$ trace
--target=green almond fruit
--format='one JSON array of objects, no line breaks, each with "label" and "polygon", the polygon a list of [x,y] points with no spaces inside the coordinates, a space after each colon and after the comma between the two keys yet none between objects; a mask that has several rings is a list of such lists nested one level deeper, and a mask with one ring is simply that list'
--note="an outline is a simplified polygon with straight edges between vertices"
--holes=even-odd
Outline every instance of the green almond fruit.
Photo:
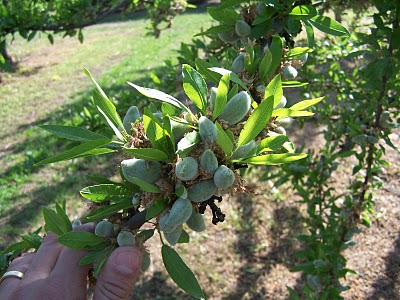
[{"label": "green almond fruit", "polygon": [[211,90],[209,100],[209,106],[211,113],[214,110],[215,102],[216,97],[218,89],[216,87],[212,87]]},{"label": "green almond fruit", "polygon": [[236,34],[240,37],[246,37],[250,35],[251,33],[251,28],[249,24],[248,24],[243,20],[237,20],[235,26],[235,30]]},{"label": "green almond fruit", "polygon": [[278,121],[277,122],[278,125],[284,128],[287,128],[291,126],[293,122],[294,119],[290,117],[285,117]]},{"label": "green almond fruit", "polygon": [[373,136],[369,135],[371,136],[368,136],[367,141],[369,143],[374,144],[379,142],[379,139],[377,137]]},{"label": "green almond fruit", "polygon": [[303,53],[305,54],[300,55],[298,59],[304,64],[307,62],[308,57],[308,53]]},{"label": "green almond fruit", "polygon": [[131,123],[135,123],[135,121],[141,117],[141,115],[138,108],[135,106],[131,106],[128,110],[123,119],[123,125],[125,130],[129,133],[131,129]]},{"label": "green almond fruit", "polygon": [[182,159],[177,162],[175,168],[175,173],[176,177],[180,179],[185,181],[194,180],[198,175],[199,174],[198,169],[198,163],[196,159],[194,158],[189,156]]},{"label": "green almond fruit", "polygon": [[390,117],[390,115],[389,111],[383,111],[381,115],[379,120],[379,124],[382,126],[386,126]]},{"label": "green almond fruit", "polygon": [[196,145],[200,140],[200,135],[197,131],[193,131],[188,133],[178,142],[177,147],[177,152],[181,154],[179,155],[183,155],[190,152]]},{"label": "green almond fruit", "polygon": [[145,251],[144,250],[143,257],[143,258],[141,266],[141,271],[144,272],[148,270],[151,264],[151,259],[149,254]]},{"label": "green almond fruit", "polygon": [[161,178],[161,166],[159,162],[155,161],[145,161],[147,160],[132,158],[134,159],[122,160],[121,165],[122,172],[126,179],[132,183],[135,183],[132,177],[136,177],[143,181],[151,184],[155,182]]},{"label": "green almond fruit", "polygon": [[257,14],[257,15],[261,15],[262,14],[266,11],[267,7],[265,4],[261,3],[257,3],[255,9],[255,10]]},{"label": "green almond fruit", "polygon": [[217,135],[217,131],[214,124],[211,120],[204,116],[199,117],[199,125],[198,123],[199,129],[199,133],[202,141],[208,143],[212,143],[216,141]]},{"label": "green almond fruit", "polygon": [[192,214],[188,220],[186,222],[187,226],[194,231],[199,232],[203,231],[207,228],[206,227],[202,214],[196,212],[196,211],[193,207],[193,211]]},{"label": "green almond fruit", "polygon": [[122,231],[118,234],[117,238],[117,242],[119,246],[134,246],[136,242],[135,236],[129,231]]},{"label": "green almond fruit", "polygon": [[159,218],[159,222],[158,220],[160,230],[164,232],[166,230],[166,226],[170,213],[170,211],[169,211],[165,213]]},{"label": "green almond fruit", "polygon": [[233,62],[231,68],[231,70],[235,73],[240,73],[244,70],[245,66],[244,59],[244,53],[240,53]]},{"label": "green almond fruit", "polygon": [[231,169],[224,165],[220,165],[214,174],[214,182],[216,186],[220,189],[226,189],[232,186],[235,180],[234,172]]},{"label": "green almond fruit", "polygon": [[[185,134],[191,131],[192,129],[191,127],[183,123],[177,122],[173,120],[170,120],[171,127],[173,136],[174,136],[174,142],[177,143],[183,138]],[[184,121],[182,120],[182,122],[186,122]]]},{"label": "green almond fruit", "polygon": [[79,219],[75,219],[72,223],[72,229],[74,229],[82,225],[81,221]]},{"label": "green almond fruit", "polygon": [[228,124],[234,125],[242,120],[247,114],[250,108],[251,104],[251,98],[247,92],[241,91],[230,99],[221,113],[218,118],[220,120],[224,120],[230,123]]},{"label": "green almond fruit", "polygon": [[193,209],[191,201],[188,199],[178,198],[173,204],[171,209],[167,220],[165,226],[165,232],[172,232],[175,228],[184,223],[189,219],[192,213],[192,209]]},{"label": "green almond fruit", "polygon": [[287,102],[287,101],[286,97],[282,95],[282,97],[280,101],[276,106],[274,109],[284,108],[286,106]]},{"label": "green almond fruit", "polygon": [[284,135],[286,135],[286,131],[285,128],[284,128],[280,126],[279,126],[275,128],[274,131],[279,134]]},{"label": "green almond fruit", "polygon": [[238,148],[233,154],[231,158],[232,159],[241,159],[254,156],[257,152],[257,145],[255,141],[253,140],[248,143]]},{"label": "green almond fruit", "polygon": [[223,42],[230,43],[234,43],[239,40],[240,37],[233,31],[225,31],[227,32],[222,32],[218,34],[218,36]]},{"label": "green almond fruit", "polygon": [[163,114],[160,112],[156,112],[152,114],[162,123],[163,119]]},{"label": "green almond fruit", "polygon": [[354,136],[352,139],[353,142],[360,145],[366,145],[368,142],[368,135],[364,134],[359,134],[361,135]]},{"label": "green almond fruit", "polygon": [[139,193],[135,193],[132,198],[132,205],[136,206],[137,205],[140,203],[141,194]]},{"label": "green almond fruit", "polygon": [[218,167],[218,161],[213,151],[209,149],[208,149],[204,151],[200,159],[200,165],[206,173],[210,174],[214,174],[215,171]]},{"label": "green almond fruit", "polygon": [[170,232],[164,232],[164,236],[165,238],[171,246],[172,246],[176,245],[182,233],[182,225],[176,227],[176,229]]},{"label": "green almond fruit", "polygon": [[112,224],[108,221],[103,220],[98,223],[95,228],[95,235],[105,238],[110,238],[114,236],[114,228]]},{"label": "green almond fruit", "polygon": [[208,179],[210,180],[202,181],[193,185],[188,188],[188,199],[193,202],[201,202],[205,201],[209,199],[214,195],[217,190],[217,188],[215,184],[213,179]]},{"label": "green almond fruit", "polygon": [[282,73],[284,78],[288,80],[292,80],[296,78],[298,74],[297,70],[294,67],[290,66],[285,66],[283,67],[282,68]]}]

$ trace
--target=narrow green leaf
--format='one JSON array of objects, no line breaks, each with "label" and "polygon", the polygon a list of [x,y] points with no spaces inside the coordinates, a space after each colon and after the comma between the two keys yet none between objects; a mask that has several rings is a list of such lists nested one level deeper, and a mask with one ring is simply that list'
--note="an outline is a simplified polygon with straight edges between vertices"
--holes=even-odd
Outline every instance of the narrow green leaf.
[{"label": "narrow green leaf", "polygon": [[207,102],[207,87],[206,83],[200,73],[190,66],[184,63],[182,70],[183,78],[183,87],[187,95],[193,102],[197,108],[204,113],[206,112]]},{"label": "narrow green leaf", "polygon": [[297,57],[298,57],[304,54],[313,52],[313,49],[311,49],[307,47],[297,47],[290,49],[285,56],[287,59],[291,59]]},{"label": "narrow green leaf", "polygon": [[338,36],[350,36],[350,32],[342,25],[336,21],[328,17],[319,15],[310,19],[309,22],[315,27],[321,31],[331,35]]},{"label": "narrow green leaf", "polygon": [[283,42],[281,37],[278,35],[273,35],[272,43],[271,44],[269,50],[271,51],[272,55],[272,62],[270,68],[269,68],[267,76],[270,77],[272,76],[280,64],[282,59]]},{"label": "narrow green leaf", "polygon": [[147,138],[149,139],[153,146],[161,151],[163,151],[163,149],[164,131],[162,126],[160,122],[157,117],[156,117],[151,113],[149,109],[145,108],[144,110],[143,119],[143,123]]},{"label": "narrow green leaf", "polygon": [[161,110],[164,116],[173,116],[177,114],[177,111],[175,107],[165,102],[163,102],[162,105]]},{"label": "narrow green leaf", "polygon": [[107,261],[109,257],[112,253],[115,247],[115,246],[112,245],[108,248],[106,248],[107,250],[104,255],[104,256],[100,258],[100,259],[96,261],[96,263],[94,267],[94,274],[93,274],[95,278],[98,278],[100,272],[102,268]]},{"label": "narrow green leaf", "polygon": [[181,234],[177,242],[178,243],[189,243],[190,239],[189,234],[184,230],[182,230]]},{"label": "narrow green leaf", "polygon": [[265,53],[263,58],[261,61],[259,69],[260,78],[263,82],[264,81],[267,79],[267,75],[272,63],[272,54],[270,50],[268,49]]},{"label": "narrow green leaf", "polygon": [[188,112],[191,113],[190,109],[188,108],[184,105],[178,100],[172,96],[160,91],[153,89],[141,87],[130,82],[126,82],[130,85],[135,88],[138,92],[147,97],[167,103],[180,109]]},{"label": "narrow green leaf", "polygon": [[118,184],[100,184],[86,187],[81,190],[80,193],[83,197],[90,200],[94,202],[102,202],[106,200],[113,201],[119,201],[127,199],[132,199],[132,191],[131,191],[125,187]]},{"label": "narrow green leaf", "polygon": [[276,9],[271,6],[268,6],[262,14],[256,17],[252,23],[252,26],[255,26],[260,24],[263,23],[268,20],[275,14],[276,10]]},{"label": "narrow green leaf", "polygon": [[217,7],[220,8],[228,8],[233,7],[239,4],[243,3],[247,3],[249,1],[245,0],[225,0]]},{"label": "narrow green leaf", "polygon": [[177,252],[173,249],[167,245],[163,245],[161,251],[164,264],[167,271],[173,281],[188,294],[198,299],[205,299],[205,296],[196,278],[193,273],[181,258]]},{"label": "narrow green leaf", "polygon": [[27,234],[23,234],[21,237],[24,242],[31,248],[33,248],[36,250],[39,248],[42,242],[42,237],[37,234],[29,233]]},{"label": "narrow green leaf", "polygon": [[75,158],[87,157],[88,156],[93,156],[107,154],[117,152],[117,150],[113,150],[106,148],[98,148],[86,152],[82,154],[76,156]]},{"label": "narrow green leaf", "polygon": [[301,5],[294,7],[293,10],[292,10],[289,15],[292,19],[301,20],[307,20],[312,18],[313,17],[318,15],[318,13],[317,9],[312,6],[306,5]]},{"label": "narrow green leaf", "polygon": [[230,75],[228,74],[224,74],[226,75],[223,75],[219,83],[215,101],[214,110],[212,114],[212,117],[213,121],[218,117],[225,107],[227,102],[227,97],[229,88],[229,84],[230,80],[229,79]]},{"label": "narrow green leaf", "polygon": [[136,235],[136,239],[141,240],[142,244],[143,243],[149,239],[154,235],[155,230],[153,229],[146,229],[141,231]]},{"label": "narrow green leaf", "polygon": [[227,101],[229,101],[232,97],[238,93],[238,84],[235,84],[231,89],[228,94],[227,97]]},{"label": "narrow green leaf", "polygon": [[94,85],[97,91],[101,94],[102,98],[107,99],[109,102],[109,100],[105,93],[93,77],[87,68],[84,68],[84,71],[85,73],[90,79]]},{"label": "narrow green leaf", "polygon": [[81,265],[85,265],[94,263],[100,260],[109,252],[113,250],[114,250],[115,246],[113,245],[99,244],[99,248],[93,251],[88,253],[84,256],[81,259],[79,263]]},{"label": "narrow green leaf", "polygon": [[252,113],[246,122],[242,130],[239,135],[237,148],[249,142],[255,138],[266,126],[270,120],[273,109],[273,96],[271,96],[264,100]]},{"label": "narrow green leaf", "polygon": [[45,227],[46,231],[50,231],[56,234],[57,235],[61,235],[68,232],[69,231],[67,227],[66,227],[62,217],[56,213],[56,212],[49,208],[43,207],[42,210],[45,222]]},{"label": "narrow green leaf", "polygon": [[20,241],[9,246],[7,248],[0,252],[0,256],[6,255],[10,258],[8,259],[12,259],[18,256],[22,251],[27,250],[28,250],[30,246],[24,241]]},{"label": "narrow green leaf", "polygon": [[46,164],[72,159],[89,151],[98,147],[104,146],[105,145],[111,142],[111,139],[106,138],[104,139],[100,139],[88,142],[77,146],[60,154],[43,160],[35,164],[35,166],[39,166],[45,164]]},{"label": "narrow green leaf", "polygon": [[145,191],[147,192],[154,193],[160,193],[160,189],[156,186],[152,184],[146,182],[136,177],[131,177],[132,180],[141,188]]},{"label": "narrow green leaf", "polygon": [[59,137],[71,140],[83,142],[88,142],[94,140],[103,139],[108,138],[104,136],[88,130],[80,127],[73,126],[51,125],[41,125],[39,127],[56,135]]},{"label": "narrow green leaf", "polygon": [[272,96],[273,96],[273,107],[277,107],[275,106],[281,101],[283,94],[282,86],[281,75],[279,74],[275,76],[267,86],[266,88],[265,95],[264,99],[266,99]]},{"label": "narrow green leaf", "polygon": [[74,250],[81,249],[88,246],[94,246],[100,244],[104,242],[104,239],[97,236],[92,233],[83,231],[71,231],[59,236],[58,241],[65,246]]},{"label": "narrow green leaf", "polygon": [[308,43],[308,47],[310,48],[314,48],[315,46],[314,31],[312,26],[310,22],[307,20],[302,22],[306,30],[307,39]]},{"label": "narrow green leaf", "polygon": [[218,26],[213,26],[209,28],[205,31],[203,31],[194,35],[194,37],[208,35],[215,35],[222,32],[225,32],[233,30],[233,26],[231,25],[216,25]]},{"label": "narrow green leaf", "polygon": [[301,154],[286,153],[282,154],[270,154],[252,157],[247,159],[241,162],[253,165],[277,165],[287,163],[305,158],[308,154]]},{"label": "narrow green leaf", "polygon": [[259,145],[258,148],[257,154],[262,153],[268,151],[275,151],[282,147],[282,146],[285,142],[289,141],[288,137],[285,135],[276,135],[278,136],[274,136],[268,137],[262,140]]},{"label": "narrow green leaf", "polygon": [[307,111],[294,110],[287,108],[279,108],[281,109],[277,109],[272,112],[272,116],[281,117],[281,118],[286,117],[297,117],[310,116],[314,115],[314,113]]},{"label": "narrow green leaf", "polygon": [[232,151],[234,146],[230,138],[229,137],[218,122],[217,123],[216,121],[215,126],[217,130],[217,142],[220,147],[221,147],[225,154],[230,154]]},{"label": "narrow green leaf", "polygon": [[125,143],[126,139],[125,138],[120,131],[119,128],[125,128],[123,127],[118,125],[117,126],[111,118],[110,120],[110,113],[106,111],[105,112],[101,106],[96,104],[96,101],[98,104],[98,93],[97,91],[93,91],[93,99],[95,103],[97,109],[100,113],[100,116],[106,124],[108,124],[114,132],[120,141],[124,141]]},{"label": "narrow green leaf", "polygon": [[115,204],[107,205],[99,208],[94,211],[90,212],[89,214],[85,216],[85,221],[90,222],[94,222],[102,220],[118,212],[118,211],[132,207],[132,201],[131,199],[127,199],[122,201]]},{"label": "narrow green leaf", "polygon": [[144,160],[161,161],[167,161],[169,158],[167,154],[160,150],[152,148],[123,148],[122,150],[127,153],[137,158],[146,159]]},{"label": "narrow green leaf", "polygon": [[63,222],[67,231],[72,231],[72,224],[67,214],[66,213],[65,206],[61,205],[57,202],[55,204],[57,214],[63,219]]},{"label": "narrow green leaf", "polygon": [[211,67],[213,68],[209,68],[209,70],[213,71],[222,75],[224,75],[228,73],[230,74],[230,80],[233,82],[238,84],[239,85],[249,93],[250,96],[251,94],[248,88],[242,80],[233,72],[229,70],[217,67]]},{"label": "narrow green leaf", "polygon": [[203,60],[199,58],[196,58],[195,61],[196,68],[198,72],[208,80],[215,83],[218,83],[221,77],[221,75],[215,72],[208,70],[214,66],[210,63]]},{"label": "narrow green leaf", "polygon": [[284,80],[286,81],[282,81],[282,88],[287,88],[298,87],[305,86],[309,84],[308,82],[291,81]]},{"label": "narrow green leaf", "polygon": [[153,203],[146,211],[146,220],[149,220],[153,218],[159,214],[163,211],[168,207],[168,199],[157,199],[157,200],[153,202]]},{"label": "narrow green leaf", "polygon": [[306,100],[299,102],[290,107],[291,110],[302,110],[314,105],[318,103],[324,99],[326,97],[319,97],[314,99]]},{"label": "narrow green leaf", "polygon": [[240,14],[235,10],[231,8],[227,8],[213,7],[208,7],[207,10],[208,14],[215,20],[218,21],[223,24],[230,25],[235,25],[237,20],[240,20]]}]

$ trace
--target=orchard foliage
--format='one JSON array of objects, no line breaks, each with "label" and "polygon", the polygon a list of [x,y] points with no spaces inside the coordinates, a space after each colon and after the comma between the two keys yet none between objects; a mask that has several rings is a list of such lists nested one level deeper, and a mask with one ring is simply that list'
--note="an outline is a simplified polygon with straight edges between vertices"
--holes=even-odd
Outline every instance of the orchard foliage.
[{"label": "orchard foliage", "polygon": [[27,0],[5,0],[0,3],[0,64],[12,59],[6,50],[7,44],[17,33],[27,41],[31,41],[40,32],[46,34],[51,44],[54,44],[54,34],[63,34],[63,37],[69,36],[72,37],[76,35],[81,43],[84,39],[82,28],[95,24],[113,13],[128,13],[145,7],[151,19],[150,28],[153,34],[158,36],[161,31],[160,26],[167,22],[167,27],[171,26],[173,17],[179,13],[183,12],[189,6],[185,0],[157,0],[149,2],[144,0],[136,0],[134,1],[126,0],[37,0],[33,1]]},{"label": "orchard foliage", "polygon": [[[190,242],[187,230],[204,231],[207,227],[201,215],[211,212],[213,225],[225,221],[225,215],[218,205],[224,195],[252,191],[244,184],[243,175],[251,165],[267,166],[263,179],[276,179],[276,187],[289,180],[308,208],[305,225],[310,233],[299,237],[304,247],[297,255],[305,261],[292,271],[302,271],[305,282],[303,292],[307,299],[341,299],[340,293],[348,288],[341,285],[339,280],[353,271],[346,268],[346,260],[340,252],[351,244],[351,237],[361,223],[369,224],[369,214],[373,213],[373,189],[382,185],[377,178],[378,170],[385,166],[383,141],[394,148],[389,136],[398,115],[399,71],[399,5],[389,1],[372,1],[377,8],[369,32],[351,32],[340,23],[320,13],[318,5],[312,5],[311,1],[226,1],[207,10],[218,23],[197,35],[193,45],[180,44],[181,79],[185,97],[191,104],[187,105],[165,92],[128,83],[142,95],[154,101],[140,112],[135,102],[122,119],[117,109],[89,72],[84,70],[94,85],[92,100],[103,123],[109,127],[111,134],[101,134],[78,127],[45,124],[42,128],[62,138],[82,142],[78,146],[42,161],[38,165],[89,156],[111,153],[124,155],[117,167],[121,178],[119,182],[91,175],[94,185],[81,189],[81,195],[92,203],[87,214],[72,224],[65,212],[65,204],[56,204],[55,210],[44,208],[45,230],[56,232],[61,243],[71,248],[89,250],[80,264],[94,264],[95,277],[114,248],[126,244],[142,246],[155,234],[159,234],[161,253],[166,270],[179,287],[194,297],[201,299],[205,296],[194,275],[175,250],[177,244]],[[308,155],[297,151],[285,132],[294,120],[313,116],[326,125],[324,149],[318,155],[308,150]],[[328,180],[336,171],[340,160],[353,156],[358,161],[353,170],[354,181],[348,186],[348,193],[336,195]],[[39,231],[21,236],[23,240],[1,252],[1,268],[5,269],[8,262],[26,249],[39,247],[41,240]],[[284,95],[287,88],[306,88],[308,97],[290,105]],[[157,17],[156,9],[168,10],[168,1],[156,1],[153,7],[145,3],[155,23],[162,21],[169,25],[171,20]],[[334,86],[338,91],[336,98],[344,104],[337,109],[326,103],[324,97]],[[80,222],[97,222],[95,233],[71,231]],[[340,69],[343,53],[358,66],[350,75]],[[313,67],[327,60],[331,65],[325,77],[314,73]],[[336,42],[322,44],[313,37],[316,30],[329,34],[325,39],[329,41],[335,36]],[[306,31],[307,43],[300,46],[295,44],[295,38],[301,31]],[[323,1],[324,8],[340,6],[338,1]],[[313,106],[324,101],[324,106],[314,109],[318,113],[314,116]],[[198,58],[198,48],[202,48],[206,56]],[[148,267],[151,258],[147,255],[143,271]],[[289,288],[292,299],[300,297]],[[176,69],[170,64],[172,77]]]}]

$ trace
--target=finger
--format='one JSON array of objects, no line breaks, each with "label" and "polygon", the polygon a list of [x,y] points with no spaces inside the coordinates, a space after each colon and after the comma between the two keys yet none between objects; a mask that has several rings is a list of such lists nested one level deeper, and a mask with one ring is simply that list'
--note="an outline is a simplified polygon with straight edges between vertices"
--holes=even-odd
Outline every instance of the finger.
[{"label": "finger", "polygon": [[[85,295],[86,291],[87,281],[87,276],[90,269],[92,265],[80,265],[79,263],[83,256],[87,254],[87,251],[81,250],[73,250],[64,246],[55,266],[48,278],[48,282],[52,284],[50,285],[57,286],[61,285],[67,281],[69,286],[73,286],[76,291],[77,295]],[[93,223],[87,223],[89,224],[81,225],[74,229],[74,231],[93,231],[94,227]]]},{"label": "finger", "polygon": [[94,293],[94,300],[117,300],[128,299],[128,298],[133,286],[137,279],[140,272],[140,268],[142,261],[142,251],[137,247],[126,246],[117,248],[110,256],[104,266],[97,281]]},{"label": "finger", "polygon": [[58,241],[58,236],[50,231],[43,240],[43,241],[37,252],[33,258],[31,265],[24,277],[24,281],[29,282],[46,278],[50,273],[53,269],[61,252],[63,247]]},{"label": "finger", "polygon": [[[8,271],[18,271],[23,273],[24,274],[26,273],[28,269],[31,264],[34,254],[33,253],[29,253],[25,255],[17,258],[12,261],[7,270]],[[8,295],[9,294],[13,292],[19,285],[22,279],[21,279],[14,277],[6,277],[8,278],[4,279],[0,286],[0,294],[4,296],[6,291]]]}]

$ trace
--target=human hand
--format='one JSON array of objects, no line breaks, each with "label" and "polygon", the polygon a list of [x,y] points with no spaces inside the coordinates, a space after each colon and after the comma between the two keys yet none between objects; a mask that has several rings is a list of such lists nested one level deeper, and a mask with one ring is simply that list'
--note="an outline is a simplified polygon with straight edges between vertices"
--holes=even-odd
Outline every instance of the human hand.
[{"label": "human hand", "polygon": [[[62,299],[81,300],[86,299],[87,291],[87,278],[91,265],[79,265],[79,261],[87,252],[82,250],[73,250],[58,243],[57,236],[49,231],[36,253],[29,253],[12,261],[7,271],[18,271],[24,274],[23,278],[7,277],[0,285],[0,300],[20,300],[25,299],[34,300],[38,299],[43,300]],[[115,249],[106,262],[98,278],[94,292],[94,300],[111,299],[115,300],[128,299],[131,290],[139,275],[142,259],[142,253],[139,248],[127,246]],[[89,231],[94,228],[92,223],[80,226],[79,230]]]}]

